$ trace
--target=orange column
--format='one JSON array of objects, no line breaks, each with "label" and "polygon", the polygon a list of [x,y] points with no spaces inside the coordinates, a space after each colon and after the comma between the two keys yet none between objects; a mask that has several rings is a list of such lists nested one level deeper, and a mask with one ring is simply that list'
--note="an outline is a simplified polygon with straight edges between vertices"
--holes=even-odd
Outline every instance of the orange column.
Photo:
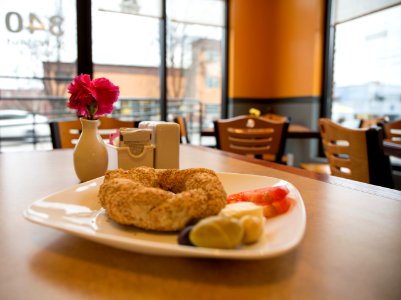
[{"label": "orange column", "polygon": [[324,0],[287,0],[283,1],[269,0],[230,0],[230,18],[229,89],[229,98],[272,98],[289,97],[320,96],[321,91],[324,20]]}]

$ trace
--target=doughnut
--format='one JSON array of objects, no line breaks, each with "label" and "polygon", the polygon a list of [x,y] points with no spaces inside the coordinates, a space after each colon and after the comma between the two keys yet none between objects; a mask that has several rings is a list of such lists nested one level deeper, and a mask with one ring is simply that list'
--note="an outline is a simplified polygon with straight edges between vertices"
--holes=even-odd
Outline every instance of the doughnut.
[{"label": "doughnut", "polygon": [[225,207],[227,195],[219,179],[214,171],[204,168],[196,168],[180,170],[174,169],[155,169],[148,167],[140,167],[127,170],[120,169],[107,171],[98,193],[99,202],[106,211],[110,219],[120,224],[127,225],[133,225],[142,229],[160,231],[175,231],[183,229],[189,222],[217,214]]}]

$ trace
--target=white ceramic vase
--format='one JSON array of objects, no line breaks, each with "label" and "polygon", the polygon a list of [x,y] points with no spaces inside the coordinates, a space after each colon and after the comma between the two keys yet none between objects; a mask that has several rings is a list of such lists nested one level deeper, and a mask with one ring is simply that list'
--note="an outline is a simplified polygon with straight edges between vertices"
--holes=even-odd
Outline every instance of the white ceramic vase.
[{"label": "white ceramic vase", "polygon": [[73,156],[74,160],[74,166],[76,174],[81,181],[82,182],[90,180],[104,175],[108,166],[108,155],[106,147],[99,133],[98,128],[100,121],[98,120],[88,120],[84,118],[80,119],[82,126],[82,132],[78,141],[75,147]]}]

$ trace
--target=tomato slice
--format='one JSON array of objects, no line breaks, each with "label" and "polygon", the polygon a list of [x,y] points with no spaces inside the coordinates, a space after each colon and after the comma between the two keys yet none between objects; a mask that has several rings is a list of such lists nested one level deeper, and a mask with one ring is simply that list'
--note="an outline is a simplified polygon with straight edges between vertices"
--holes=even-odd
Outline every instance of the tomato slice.
[{"label": "tomato slice", "polygon": [[287,187],[283,185],[283,186],[268,187],[247,191],[242,192],[230,195],[227,198],[227,203],[244,202],[252,202],[256,204],[264,207],[263,210],[264,216],[268,218],[273,217],[277,215],[282,214],[288,211],[291,205],[291,199],[288,197],[289,191]]},{"label": "tomato slice", "polygon": [[279,214],[285,213],[289,209],[290,205],[290,202],[288,198],[285,198],[285,199],[278,201],[273,202],[272,205],[276,210]]},{"label": "tomato slice", "polygon": [[229,203],[244,201],[248,201],[253,202],[260,205],[271,204],[272,202],[279,201],[285,198],[289,192],[288,188],[284,185],[282,186],[268,187],[247,191],[242,192],[234,194],[228,196],[227,201]]},{"label": "tomato slice", "polygon": [[263,207],[263,214],[266,218],[270,218],[276,216],[278,214],[275,208],[271,205],[266,205],[264,206]]}]

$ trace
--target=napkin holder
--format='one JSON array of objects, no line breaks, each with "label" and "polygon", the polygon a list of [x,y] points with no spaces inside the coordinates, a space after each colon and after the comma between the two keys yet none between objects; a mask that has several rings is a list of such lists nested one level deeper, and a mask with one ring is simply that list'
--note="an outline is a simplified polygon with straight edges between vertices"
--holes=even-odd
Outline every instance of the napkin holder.
[{"label": "napkin holder", "polygon": [[129,169],[142,166],[153,167],[154,159],[154,155],[155,145],[145,145],[143,151],[138,155],[132,154],[129,147],[124,146],[122,147],[118,147],[110,144],[106,144],[107,149],[108,153],[109,159],[108,169],[115,169],[120,168],[125,169]]},{"label": "napkin holder", "polygon": [[149,142],[151,142],[151,130],[147,129],[127,128],[120,128],[117,146],[113,144],[108,144],[107,147],[109,158],[109,169],[117,169],[115,168],[129,169],[142,166],[153,167],[154,163],[154,152],[155,146]]},{"label": "napkin holder", "polygon": [[180,129],[178,124],[173,122],[153,121],[144,121],[139,124],[139,128],[121,128],[117,137],[118,142],[110,141],[113,144],[107,144],[107,148],[109,159],[108,170],[117,168],[128,169],[143,166],[152,167],[158,169],[179,169],[179,157]]},{"label": "napkin holder", "polygon": [[178,124],[174,122],[156,121],[143,121],[139,123],[139,129],[151,130],[151,144],[155,146],[154,168],[159,169],[179,169],[179,156],[180,134],[180,129]]}]

